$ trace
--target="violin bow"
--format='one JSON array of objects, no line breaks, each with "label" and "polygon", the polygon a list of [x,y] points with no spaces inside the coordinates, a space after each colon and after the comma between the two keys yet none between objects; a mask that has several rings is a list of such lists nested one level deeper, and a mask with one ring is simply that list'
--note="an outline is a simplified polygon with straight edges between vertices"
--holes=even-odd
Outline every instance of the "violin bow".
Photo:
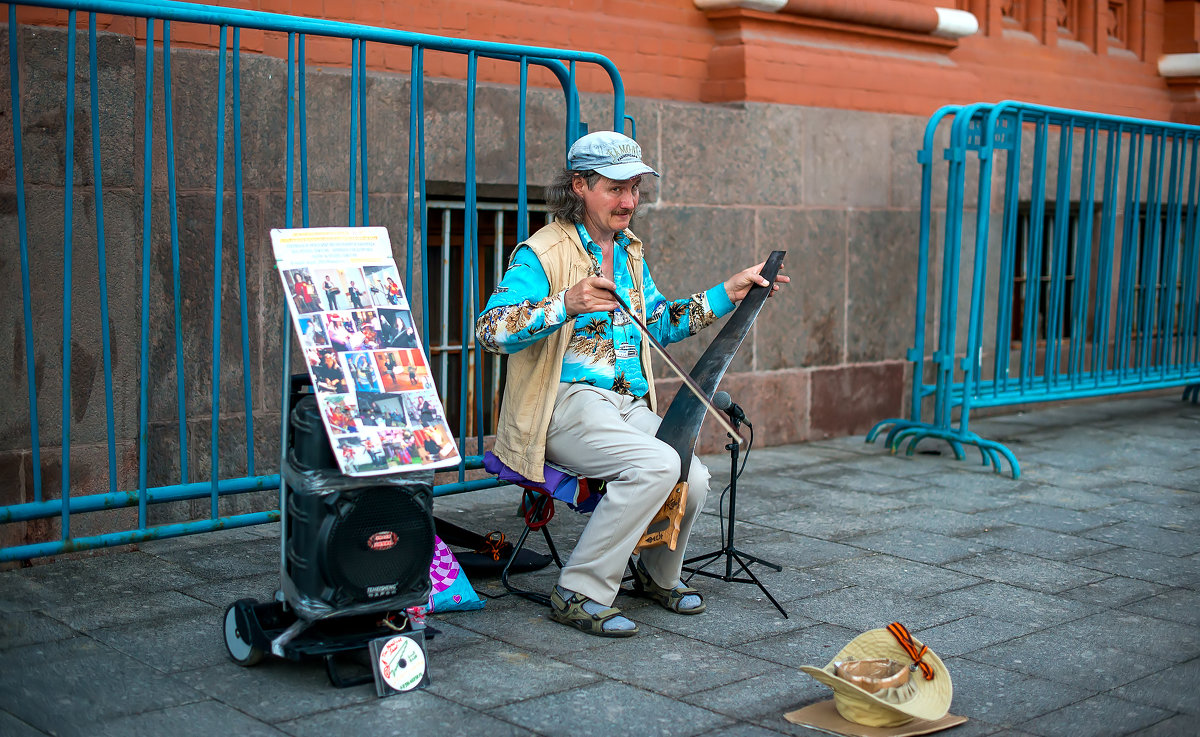
[{"label": "violin bow", "polygon": [[692,378],[667,351],[620,295],[614,291],[613,294],[623,310],[648,339],[652,347],[682,381],[684,386],[688,388],[703,404],[706,409],[738,444],[742,445],[745,441],[733,426],[726,420],[721,411],[712,404],[711,399]]}]

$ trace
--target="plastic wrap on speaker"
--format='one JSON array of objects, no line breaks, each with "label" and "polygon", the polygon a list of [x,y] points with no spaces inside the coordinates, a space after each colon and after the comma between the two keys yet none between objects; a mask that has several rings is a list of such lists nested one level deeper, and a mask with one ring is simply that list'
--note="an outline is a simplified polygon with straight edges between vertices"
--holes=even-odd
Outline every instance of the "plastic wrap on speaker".
[{"label": "plastic wrap on speaker", "polygon": [[432,471],[379,476],[368,479],[345,476],[335,469],[310,467],[296,458],[294,448],[290,450],[281,475],[288,487],[286,535],[282,589],[286,600],[300,618],[310,620],[394,610],[427,604],[431,589],[429,569],[434,553],[434,524],[432,512]]}]

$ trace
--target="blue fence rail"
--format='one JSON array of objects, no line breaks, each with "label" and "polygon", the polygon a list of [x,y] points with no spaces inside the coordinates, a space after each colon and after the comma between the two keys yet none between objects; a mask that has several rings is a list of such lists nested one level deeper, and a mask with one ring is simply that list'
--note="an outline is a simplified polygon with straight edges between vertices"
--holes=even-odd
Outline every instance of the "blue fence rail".
[{"label": "blue fence rail", "polygon": [[[563,92],[556,160],[582,131],[576,66],[598,69],[612,81],[612,128],[626,127],[622,79],[611,61],[595,54],[439,37],[376,27],[161,0],[149,2],[47,0],[8,6],[7,49],[13,167],[0,178],[0,194],[14,204],[0,222],[10,294],[18,288],[11,264],[18,263],[22,312],[4,336],[23,353],[11,386],[0,386],[9,420],[0,434],[0,456],[13,471],[0,488],[0,562],[277,521],[278,496],[241,504],[236,496],[279,489],[278,458],[279,410],[292,368],[290,328],[266,233],[270,227],[382,224],[370,211],[396,198],[377,197],[378,157],[405,171],[401,208],[389,205],[393,239],[429,354],[431,250],[427,214],[428,156],[461,150],[461,169],[440,179],[461,183],[464,217],[457,273],[449,281],[467,337],[481,296],[476,143],[480,63],[511,66],[514,107],[504,125],[517,202],[517,240],[528,235],[527,136],[546,137],[528,121],[531,70],[547,70]],[[465,64],[464,106],[454,116],[456,141],[430,135],[425,62],[430,54],[451,54]],[[480,453],[486,430],[482,371],[460,370],[457,381],[459,446]],[[324,84],[320,103],[312,103],[314,65],[306,60],[306,40],[337,39],[348,51],[349,85]],[[380,100],[388,75],[368,72],[367,55],[384,47],[410,53],[407,110],[397,110],[395,96]],[[217,52],[172,49],[172,25],[195,24],[212,28]],[[242,51],[243,30],[286,35],[287,61]],[[468,479],[481,456],[468,455],[453,480],[434,489],[438,496],[498,485],[493,478]],[[64,27],[21,26],[17,18],[25,5],[67,11]],[[140,38],[99,32],[97,16],[134,19]],[[482,352],[462,337],[462,363],[482,366]],[[105,53],[122,59],[128,76],[112,79],[114,64]],[[256,64],[254,98],[245,92],[251,64]],[[103,391],[103,410],[89,400],[92,387]],[[287,111],[275,122],[263,110]],[[194,102],[211,93],[210,108]]]},{"label": "blue fence rail", "polygon": [[[914,345],[908,354],[913,373],[910,418],[879,421],[866,437],[870,443],[887,427],[886,445],[894,451],[906,442],[909,455],[924,438],[946,441],[961,461],[964,445],[974,445],[997,472],[1007,460],[1015,479],[1021,473],[1016,457],[1005,445],[981,437],[970,429],[971,409],[1185,386],[1184,399],[1200,396],[1200,210],[1200,128],[1013,102],[944,107],[929,119],[919,157],[923,174]],[[944,235],[937,267],[933,200],[939,187],[938,141],[945,145]]]}]

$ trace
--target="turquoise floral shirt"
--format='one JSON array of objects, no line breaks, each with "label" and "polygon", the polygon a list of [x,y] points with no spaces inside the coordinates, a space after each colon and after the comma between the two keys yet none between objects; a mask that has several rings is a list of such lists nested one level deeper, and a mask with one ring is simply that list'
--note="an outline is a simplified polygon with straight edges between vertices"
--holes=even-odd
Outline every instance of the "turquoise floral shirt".
[{"label": "turquoise floral shirt", "polygon": [[[488,301],[480,321],[479,337],[486,349],[500,354],[517,352],[570,323],[573,334],[563,360],[561,382],[580,382],[636,397],[644,396],[650,388],[641,370],[640,330],[623,311],[580,314],[569,320],[565,307],[565,290],[550,295],[550,284],[539,261],[530,248],[521,245],[514,255],[512,263]],[[614,279],[619,294],[635,312],[645,300],[648,330],[664,345],[689,337],[734,309],[722,282],[706,291],[670,302],[659,292],[643,259],[642,294],[636,294],[627,259],[628,234],[617,233],[613,253]],[[603,254],[582,225],[575,226],[598,274]]]}]

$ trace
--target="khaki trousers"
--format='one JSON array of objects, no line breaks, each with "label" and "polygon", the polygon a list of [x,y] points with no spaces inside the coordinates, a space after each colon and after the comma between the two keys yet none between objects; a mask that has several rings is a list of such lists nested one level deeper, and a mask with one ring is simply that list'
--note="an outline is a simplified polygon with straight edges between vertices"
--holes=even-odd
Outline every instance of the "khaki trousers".
[{"label": "khaki trousers", "polygon": [[[607,480],[607,491],[592,514],[560,576],[559,584],[607,606],[611,605],[620,586],[626,564],[645,529],[679,479],[680,457],[672,447],[654,437],[661,421],[645,401],[583,384],[560,384],[547,438],[546,459],[578,476]],[[688,478],[688,499],[675,552],[662,545],[644,550],[639,558],[655,582],[665,587],[678,582],[687,541],[693,521],[703,507],[709,485],[709,470],[693,456]]]}]

